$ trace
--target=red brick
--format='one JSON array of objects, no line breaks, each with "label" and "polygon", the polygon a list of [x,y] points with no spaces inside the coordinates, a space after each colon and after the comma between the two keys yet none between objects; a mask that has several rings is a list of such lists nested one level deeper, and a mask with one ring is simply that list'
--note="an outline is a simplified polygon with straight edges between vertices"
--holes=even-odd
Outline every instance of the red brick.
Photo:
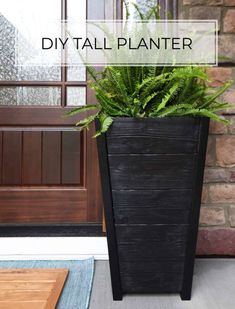
[{"label": "red brick", "polygon": [[228,127],[228,126],[223,123],[215,121],[211,121],[210,124],[210,133],[213,134],[223,134],[227,133]]},{"label": "red brick", "polygon": [[227,57],[229,62],[234,61],[235,61],[235,44],[234,35],[230,34],[223,34],[219,36],[219,54],[222,58],[222,56]]},{"label": "red brick", "polygon": [[230,124],[228,127],[229,133],[231,134],[235,134],[235,117],[234,116],[229,118]]},{"label": "red brick", "polygon": [[223,225],[226,223],[224,209],[221,207],[201,207],[200,216],[200,225],[213,226]]},{"label": "red brick", "polygon": [[228,166],[235,166],[235,136],[231,136],[227,135],[227,136],[216,137],[216,156],[218,165],[223,167]]},{"label": "red brick", "polygon": [[234,256],[235,254],[235,229],[229,228],[213,228],[211,229],[203,228],[199,230],[197,246],[197,254],[200,255],[229,255]]},{"label": "red brick", "polygon": [[207,70],[209,78],[211,81],[209,84],[210,86],[215,87],[222,86],[224,82],[231,79],[232,74],[232,70],[231,68],[227,68],[217,67],[215,68],[210,68]]},{"label": "red brick", "polygon": [[214,166],[215,162],[215,141],[213,136],[209,136],[208,141],[207,147],[206,160],[206,166]]},{"label": "red brick", "polygon": [[208,193],[208,189],[206,185],[203,186],[203,187],[201,199],[201,203],[204,204],[208,202],[208,195],[209,197]]},{"label": "red brick", "polygon": [[212,203],[234,203],[235,199],[235,184],[233,183],[231,184],[211,184],[209,190],[209,197]]},{"label": "red brick", "polygon": [[235,33],[235,9],[231,9],[227,11],[225,15],[223,23],[224,23],[224,32],[229,33]]},{"label": "red brick", "polygon": [[206,20],[215,19],[219,21],[220,21],[221,15],[221,9],[218,7],[209,7],[205,8],[204,6],[199,6],[201,7],[193,7],[189,9],[189,17],[192,19],[204,19]]},{"label": "red brick", "polygon": [[207,0],[207,4],[210,5],[215,5],[215,6],[219,5],[223,5],[223,0]]},{"label": "red brick", "polygon": [[235,204],[234,206],[230,206],[229,209],[229,219],[231,227],[235,227]]},{"label": "red brick", "polygon": [[224,0],[224,5],[229,6],[235,6],[235,0]]},{"label": "red brick", "polygon": [[224,112],[222,113],[227,114],[235,114],[235,89],[229,89],[223,96],[223,101],[229,103],[232,107],[231,109],[227,110]]},{"label": "red brick", "polygon": [[235,182],[235,170],[231,170],[227,173],[229,173],[229,181],[231,182]]},{"label": "red brick", "polygon": [[228,169],[222,168],[212,168],[208,167],[205,169],[204,176],[204,182],[207,183],[225,182],[229,181],[230,177],[231,177],[227,170]]},{"label": "red brick", "polygon": [[235,89],[230,88],[229,90],[225,92],[224,96],[224,100],[227,102],[232,104],[235,103]]}]

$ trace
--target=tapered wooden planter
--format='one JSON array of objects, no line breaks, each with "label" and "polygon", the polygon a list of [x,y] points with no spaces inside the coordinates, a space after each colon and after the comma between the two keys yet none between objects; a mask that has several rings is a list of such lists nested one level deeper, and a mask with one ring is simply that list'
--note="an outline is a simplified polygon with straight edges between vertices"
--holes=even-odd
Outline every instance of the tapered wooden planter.
[{"label": "tapered wooden planter", "polygon": [[209,119],[201,118],[173,117],[175,118],[146,118],[142,119],[130,118],[116,118],[108,132],[97,138],[104,203],[113,294],[114,300],[121,300],[124,293],[174,293],[179,292],[183,300],[189,300],[191,296],[191,291],[200,207],[206,149],[208,133]]}]

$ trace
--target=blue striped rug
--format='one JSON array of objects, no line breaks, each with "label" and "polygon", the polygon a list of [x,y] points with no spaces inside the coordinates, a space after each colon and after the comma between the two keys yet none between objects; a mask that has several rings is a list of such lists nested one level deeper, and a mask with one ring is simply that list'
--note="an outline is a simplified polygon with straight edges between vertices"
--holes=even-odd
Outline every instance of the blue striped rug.
[{"label": "blue striped rug", "polygon": [[88,309],[94,273],[94,258],[83,260],[36,260],[4,261],[0,261],[0,268],[69,268],[69,274],[63,290],[58,304],[56,309]]}]

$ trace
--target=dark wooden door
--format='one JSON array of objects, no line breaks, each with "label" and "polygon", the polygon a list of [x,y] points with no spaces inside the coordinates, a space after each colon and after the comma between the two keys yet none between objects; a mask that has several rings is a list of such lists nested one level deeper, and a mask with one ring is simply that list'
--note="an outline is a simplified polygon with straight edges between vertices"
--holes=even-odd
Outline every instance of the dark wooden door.
[{"label": "dark wooden door", "polygon": [[57,67],[53,68],[36,68],[18,69],[14,67],[15,29],[15,14],[11,14],[11,9],[23,18],[27,14],[53,14],[52,18],[60,17],[64,19],[68,16],[101,19],[105,18],[105,10],[104,1],[66,0],[28,1],[27,7],[21,7],[21,1],[15,1],[15,6],[7,7],[8,0],[0,16],[1,49],[0,64],[0,224],[30,224],[102,223],[102,205],[97,158],[96,140],[91,138],[95,129],[85,132],[74,131],[74,124],[79,118],[66,118],[62,116],[74,106],[80,104],[88,104],[94,100],[93,94],[87,86],[85,69]]}]

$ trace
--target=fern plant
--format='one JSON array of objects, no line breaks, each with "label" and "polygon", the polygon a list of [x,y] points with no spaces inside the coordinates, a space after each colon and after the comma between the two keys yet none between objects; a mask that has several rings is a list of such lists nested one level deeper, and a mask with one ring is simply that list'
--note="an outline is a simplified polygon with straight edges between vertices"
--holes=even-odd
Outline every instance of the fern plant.
[{"label": "fern plant", "polygon": [[[231,85],[233,81],[228,81],[220,88],[210,88],[208,85],[209,80],[206,68],[192,66],[184,67],[169,67],[119,66],[106,66],[103,71],[98,73],[91,67],[86,67],[91,78],[89,85],[95,92],[98,103],[76,108],[67,114],[70,116],[85,112],[92,111],[91,116],[86,116],[75,125],[81,130],[88,128],[94,120],[98,119],[100,123],[100,128],[95,137],[107,131],[115,117],[133,117],[137,118],[152,117],[172,117],[187,116],[194,117],[199,116],[208,117],[215,121],[228,122],[217,112],[231,107],[227,102],[221,102],[219,98]],[[152,8],[145,15],[139,8],[135,7],[141,19],[159,18],[159,6]],[[128,6],[126,2],[126,16],[129,16]]]}]

